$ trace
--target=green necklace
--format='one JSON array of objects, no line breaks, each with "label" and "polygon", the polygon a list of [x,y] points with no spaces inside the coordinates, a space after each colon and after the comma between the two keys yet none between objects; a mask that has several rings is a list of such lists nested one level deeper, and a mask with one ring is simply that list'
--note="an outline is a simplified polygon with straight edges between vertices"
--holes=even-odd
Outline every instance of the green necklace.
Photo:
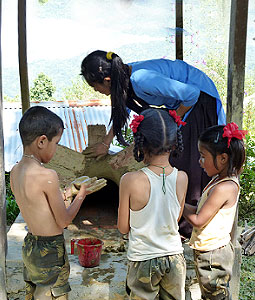
[{"label": "green necklace", "polygon": [[165,170],[168,166],[169,168],[169,165],[164,167],[156,165],[151,164],[148,166],[152,166],[157,167],[163,169],[163,181],[162,190],[164,194],[166,193],[166,189],[165,185],[166,177]]}]

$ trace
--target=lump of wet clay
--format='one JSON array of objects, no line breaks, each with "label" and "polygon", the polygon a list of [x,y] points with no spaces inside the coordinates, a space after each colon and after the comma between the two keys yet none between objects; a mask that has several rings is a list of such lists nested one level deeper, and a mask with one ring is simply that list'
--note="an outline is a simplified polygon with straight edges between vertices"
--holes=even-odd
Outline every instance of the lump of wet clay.
[{"label": "lump of wet clay", "polygon": [[124,252],[126,251],[124,242],[120,242],[120,244],[118,246],[114,245],[106,246],[104,249],[104,251],[109,253],[110,252],[115,253]]},{"label": "lump of wet clay", "polygon": [[72,202],[74,198],[78,193],[81,187],[81,185],[85,184],[86,186],[90,186],[86,188],[86,190],[91,193],[89,194],[96,192],[101,189],[107,184],[107,180],[103,178],[99,179],[96,178],[98,177],[93,177],[91,178],[87,176],[82,176],[75,179],[75,180],[71,182],[71,195],[66,198],[67,201],[71,201]]}]

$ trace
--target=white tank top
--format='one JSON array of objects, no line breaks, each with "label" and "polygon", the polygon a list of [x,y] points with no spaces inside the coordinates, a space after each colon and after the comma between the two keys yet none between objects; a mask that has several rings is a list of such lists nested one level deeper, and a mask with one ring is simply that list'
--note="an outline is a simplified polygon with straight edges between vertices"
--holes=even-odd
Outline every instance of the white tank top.
[{"label": "white tank top", "polygon": [[[239,191],[238,193],[236,203],[232,207],[219,210],[216,214],[203,228],[199,228],[193,227],[193,229],[189,244],[190,244],[190,247],[200,251],[211,251],[226,245],[230,242],[231,238],[230,235],[233,225],[237,206],[239,195]],[[240,190],[239,182],[237,177],[227,177],[215,182],[214,183],[215,178],[212,179],[204,189],[200,200],[198,205],[197,212],[198,213],[207,199],[210,191],[213,187],[221,182],[226,181],[234,181],[237,185]]]},{"label": "white tank top", "polygon": [[176,193],[176,183],[178,170],[174,167],[172,173],[167,176],[165,181],[166,193],[164,194],[162,190],[163,178],[146,167],[141,169],[147,176],[150,182],[151,190],[149,200],[145,207],[138,211],[132,211],[130,208],[130,221],[129,244],[127,255],[127,258],[132,261],[142,261],[158,257],[183,253],[183,249],[180,236],[178,230],[179,229],[177,220],[179,216],[181,208]]}]

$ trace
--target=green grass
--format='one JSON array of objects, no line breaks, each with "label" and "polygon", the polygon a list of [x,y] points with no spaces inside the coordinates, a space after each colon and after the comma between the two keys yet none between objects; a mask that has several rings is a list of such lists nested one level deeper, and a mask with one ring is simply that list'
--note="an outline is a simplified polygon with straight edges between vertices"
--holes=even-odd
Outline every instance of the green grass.
[{"label": "green grass", "polygon": [[240,290],[239,299],[244,300],[255,300],[255,255],[251,256],[244,256],[243,254],[242,259],[241,271],[240,284]]}]

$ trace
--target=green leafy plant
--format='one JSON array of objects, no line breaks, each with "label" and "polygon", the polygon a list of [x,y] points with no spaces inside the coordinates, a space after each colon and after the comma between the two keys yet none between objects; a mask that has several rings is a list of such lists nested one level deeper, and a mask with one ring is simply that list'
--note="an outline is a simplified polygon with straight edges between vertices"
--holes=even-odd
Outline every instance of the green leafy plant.
[{"label": "green leafy plant", "polygon": [[243,167],[243,171],[240,177],[240,182],[241,188],[239,202],[239,219],[242,225],[245,219],[250,225],[255,224],[255,140],[248,135],[246,137],[246,159],[245,163]]},{"label": "green leafy plant", "polygon": [[[130,145],[133,141],[133,133],[131,129],[132,128],[127,127],[122,129],[122,134],[125,139],[125,141],[129,143]],[[113,144],[122,148],[126,148],[126,146],[121,145],[118,141],[114,141],[116,142],[113,142]]]},{"label": "green leafy plant", "polygon": [[38,0],[38,2],[42,5],[47,3],[49,1],[47,0]]},{"label": "green leafy plant", "polygon": [[213,81],[216,86],[224,105],[226,104],[227,92],[227,64],[225,59],[224,58],[223,53],[222,55],[216,57],[212,55],[209,55],[205,61],[205,62],[203,70]]},{"label": "green leafy plant", "polygon": [[255,300],[254,290],[255,282],[255,256],[251,256],[247,257],[248,256],[242,256],[241,272],[240,281],[240,288],[239,299],[246,300]]},{"label": "green leafy plant", "polygon": [[209,76],[214,83],[218,91],[224,106],[226,106],[227,90],[227,69],[226,56],[224,52],[220,53],[219,52],[216,58],[214,54],[208,54],[208,56],[201,61],[197,61],[195,65],[198,69],[202,70],[207,76]]},{"label": "green leafy plant", "polygon": [[245,96],[249,96],[254,94],[255,92],[254,77],[255,79],[255,71],[253,70],[251,71],[247,71],[246,75],[245,76],[245,81],[244,88]]},{"label": "green leafy plant", "polygon": [[[255,130],[255,117],[254,119],[255,111],[255,106],[251,99],[251,101],[249,101],[244,110],[243,127],[249,131],[249,135],[246,136],[246,159],[240,179],[241,188],[239,202],[239,225],[243,226],[246,220],[248,226],[255,226]],[[254,293],[255,277],[255,256],[247,256],[249,257],[243,255],[242,258],[241,270],[240,283],[240,291],[239,298],[243,300],[250,300],[255,299]],[[253,90],[249,91],[252,93]]]},{"label": "green leafy plant", "polygon": [[20,96],[18,95],[14,96],[16,97],[11,97],[7,95],[4,95],[4,101],[7,102],[21,102]]},{"label": "green leafy plant", "polygon": [[7,225],[11,225],[14,222],[16,218],[19,213],[19,209],[17,204],[12,193],[10,185],[10,175],[9,173],[5,173],[6,191],[6,215]]},{"label": "green leafy plant", "polygon": [[243,122],[243,128],[246,130],[248,130],[250,136],[254,138],[255,138],[255,105],[254,101],[255,97],[249,101],[248,102],[244,107]]},{"label": "green leafy plant", "polygon": [[[200,69],[204,72],[211,78],[215,85],[218,91],[222,101],[224,108],[226,106],[227,96],[227,77],[228,75],[227,56],[225,52],[218,52],[216,57],[214,53],[209,54],[203,61],[196,63],[196,67]],[[247,71],[245,78],[244,89],[245,97],[251,95],[255,93],[255,87],[254,83],[255,73],[254,71]]]},{"label": "green leafy plant", "polygon": [[53,84],[51,79],[43,73],[39,73],[37,78],[33,81],[34,85],[30,90],[30,95],[31,101],[54,101],[53,95],[56,90],[56,88]]}]

